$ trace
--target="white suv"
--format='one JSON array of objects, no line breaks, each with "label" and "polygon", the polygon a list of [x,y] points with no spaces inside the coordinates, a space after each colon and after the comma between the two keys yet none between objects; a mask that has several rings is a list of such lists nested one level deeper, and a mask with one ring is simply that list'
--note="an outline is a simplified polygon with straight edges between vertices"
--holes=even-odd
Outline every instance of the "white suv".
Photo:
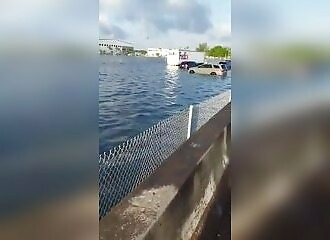
[{"label": "white suv", "polygon": [[222,64],[218,65],[214,64],[203,64],[198,66],[189,68],[189,73],[194,74],[194,73],[210,75],[221,75],[221,76],[226,74],[227,72],[226,66]]}]

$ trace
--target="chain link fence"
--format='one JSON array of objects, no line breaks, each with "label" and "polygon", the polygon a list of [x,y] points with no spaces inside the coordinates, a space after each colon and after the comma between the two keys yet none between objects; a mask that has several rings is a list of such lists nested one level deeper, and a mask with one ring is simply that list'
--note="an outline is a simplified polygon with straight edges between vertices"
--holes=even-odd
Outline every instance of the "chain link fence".
[{"label": "chain link fence", "polygon": [[223,93],[209,99],[199,104],[194,106],[192,117],[193,115],[192,122],[192,133],[197,131],[198,130],[217,113],[231,101],[231,92],[230,90]]},{"label": "chain link fence", "polygon": [[193,107],[193,111],[189,114],[189,108],[184,110],[177,114],[165,120],[161,121],[155,125],[131,139],[114,148],[108,152],[99,156],[99,218],[101,219],[111,208],[122,200],[126,195],[132,191],[143,181],[155,171],[181,144],[187,140],[187,135],[189,136],[188,126],[191,126],[191,131],[195,132],[230,101],[230,90]]},{"label": "chain link fence", "polygon": [[187,139],[187,122],[189,111],[185,110],[178,114],[158,123],[140,134],[106,153],[100,156],[99,169],[99,214],[100,218],[104,216],[108,210],[134,189],[144,180],[159,167],[159,165],[173,153],[179,145],[180,145]]}]

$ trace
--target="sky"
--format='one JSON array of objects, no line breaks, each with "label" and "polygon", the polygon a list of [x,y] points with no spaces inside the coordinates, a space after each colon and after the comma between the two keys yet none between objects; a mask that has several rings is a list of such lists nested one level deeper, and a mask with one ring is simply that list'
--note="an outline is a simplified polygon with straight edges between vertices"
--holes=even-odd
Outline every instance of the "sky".
[{"label": "sky", "polygon": [[222,45],[231,46],[231,0],[100,0],[99,9],[99,37],[123,40],[130,42],[137,48],[157,47],[170,48],[175,48],[188,47],[195,50],[199,43],[207,42],[209,46]]}]

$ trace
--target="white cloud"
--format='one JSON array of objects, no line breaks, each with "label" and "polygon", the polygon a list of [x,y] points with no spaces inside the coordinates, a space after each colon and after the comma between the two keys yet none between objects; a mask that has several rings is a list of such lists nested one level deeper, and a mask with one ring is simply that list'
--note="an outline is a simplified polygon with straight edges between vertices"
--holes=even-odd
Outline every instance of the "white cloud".
[{"label": "white cloud", "polygon": [[103,13],[104,14],[100,13],[99,16],[99,23],[102,24],[107,24],[108,22],[108,17]]},{"label": "white cloud", "polygon": [[[100,10],[110,10],[109,8],[115,7],[119,7],[121,2],[121,0],[100,0],[100,2],[99,0]],[[105,9],[106,8],[108,9]]]},{"label": "white cloud", "polygon": [[213,45],[217,44],[230,45],[231,33],[231,23],[229,22],[226,23],[218,24],[214,26],[215,27],[208,32],[209,39],[210,37],[211,42],[215,42],[214,43]]},{"label": "white cloud", "polygon": [[185,6],[190,3],[188,2],[190,1],[184,0],[179,0],[181,1],[175,0],[168,0],[168,2],[170,5],[179,6]]},{"label": "white cloud", "polygon": [[132,42],[137,48],[153,47],[186,47],[195,48],[201,42],[207,42],[211,45],[226,44],[230,41],[231,29],[230,22],[219,24],[212,19],[212,9],[210,9],[210,5],[203,1],[195,0],[135,0],[100,0],[100,38],[106,32],[108,36],[117,34],[111,34],[111,31],[124,32],[128,34],[118,34],[126,37],[128,41]]}]

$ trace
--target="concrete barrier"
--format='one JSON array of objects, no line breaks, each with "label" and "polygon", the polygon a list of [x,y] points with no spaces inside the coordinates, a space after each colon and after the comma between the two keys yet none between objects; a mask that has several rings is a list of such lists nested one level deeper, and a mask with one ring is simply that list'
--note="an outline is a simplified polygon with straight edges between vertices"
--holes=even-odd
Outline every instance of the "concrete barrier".
[{"label": "concrete barrier", "polygon": [[228,153],[230,141],[231,103],[229,103],[186,142],[174,153],[167,159],[161,167],[135,190],[131,193],[109,212],[100,222],[100,239],[104,240],[123,239],[162,239],[166,240],[198,238],[201,231],[208,212],[213,201],[216,190],[229,163]]}]

